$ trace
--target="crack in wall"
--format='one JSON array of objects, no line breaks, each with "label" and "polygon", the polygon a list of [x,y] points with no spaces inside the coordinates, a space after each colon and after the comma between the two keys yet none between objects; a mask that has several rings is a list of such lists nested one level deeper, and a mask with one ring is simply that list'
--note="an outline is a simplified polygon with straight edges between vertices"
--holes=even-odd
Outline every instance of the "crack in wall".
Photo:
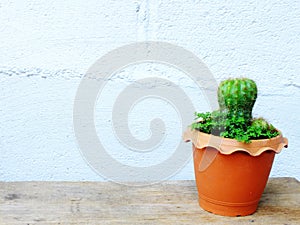
[{"label": "crack in wall", "polygon": [[49,78],[54,78],[73,79],[82,78],[84,75],[75,71],[67,69],[55,70],[56,71],[42,69],[38,68],[29,68],[25,69],[15,68],[0,68],[0,75],[2,76],[6,76],[10,77],[15,76],[28,78],[33,77],[38,77],[46,79]]},{"label": "crack in wall", "polygon": [[300,88],[300,84],[294,83],[290,83],[288,84],[284,84],[285,87],[293,87],[299,89]]},{"label": "crack in wall", "polygon": [[136,36],[137,41],[145,41],[149,40],[149,33],[150,19],[150,15],[149,0],[144,0],[139,3],[137,3],[136,10],[137,17],[136,18],[137,35]]}]

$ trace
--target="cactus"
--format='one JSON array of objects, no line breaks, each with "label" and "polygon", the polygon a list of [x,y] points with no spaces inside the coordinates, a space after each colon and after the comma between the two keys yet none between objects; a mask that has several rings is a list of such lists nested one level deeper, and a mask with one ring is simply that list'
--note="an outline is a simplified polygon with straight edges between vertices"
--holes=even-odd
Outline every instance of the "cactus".
[{"label": "cactus", "polygon": [[277,136],[279,133],[273,125],[269,123],[263,118],[256,118],[252,120],[251,126],[248,127],[247,133],[251,134],[251,136],[256,137],[263,137],[268,138]]},{"label": "cactus", "polygon": [[261,118],[255,118],[257,119],[253,119],[252,122],[251,126],[254,128],[252,129],[265,131],[269,129],[274,129],[272,125],[269,124],[265,119]]},{"label": "cactus", "polygon": [[256,84],[253,80],[246,78],[236,78],[234,79],[229,79],[221,82],[218,89],[218,99],[220,110],[227,113],[227,116],[232,117],[232,116],[244,118],[249,124],[252,118],[252,110],[256,100],[257,96],[257,88]]},{"label": "cactus", "polygon": [[221,82],[218,89],[218,95],[219,109],[213,112],[201,113],[196,113],[197,120],[192,124],[192,128],[200,131],[218,136],[229,138],[232,138],[245,143],[249,143],[254,139],[260,139],[276,137],[280,133],[273,125],[268,123],[264,118],[252,118],[252,110],[257,97],[257,88],[256,84],[253,80],[246,78],[236,78],[234,79],[229,79]]}]

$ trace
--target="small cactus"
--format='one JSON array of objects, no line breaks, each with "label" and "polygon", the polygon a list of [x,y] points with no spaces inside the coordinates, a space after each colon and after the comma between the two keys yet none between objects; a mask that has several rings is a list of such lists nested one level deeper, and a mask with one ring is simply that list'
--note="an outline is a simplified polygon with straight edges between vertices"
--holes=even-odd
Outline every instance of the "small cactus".
[{"label": "small cactus", "polygon": [[232,116],[241,117],[250,122],[252,118],[252,110],[256,100],[257,96],[257,88],[256,84],[253,80],[246,78],[236,78],[234,79],[229,79],[221,82],[218,89],[218,99],[220,110],[228,113],[228,116]]},{"label": "small cactus", "polygon": [[256,84],[253,80],[246,78],[236,78],[222,81],[219,86],[218,91],[218,95],[219,109],[213,112],[201,113],[196,113],[197,121],[191,127],[200,131],[218,136],[229,138],[232,138],[245,143],[249,143],[254,139],[275,138],[280,132],[263,118],[252,118],[252,112],[257,96],[257,88]]},{"label": "small cactus", "polygon": [[256,130],[260,130],[265,131],[271,128],[273,128],[273,126],[268,123],[265,119],[261,118],[255,118],[257,119],[253,119],[251,126]]},{"label": "small cactus", "polygon": [[267,122],[264,118],[256,118],[254,119],[253,119],[250,127],[248,127],[248,133],[249,133],[253,134],[251,135],[256,137],[258,136],[263,137],[267,137],[267,138],[276,136],[279,134],[275,127],[271,124]]}]

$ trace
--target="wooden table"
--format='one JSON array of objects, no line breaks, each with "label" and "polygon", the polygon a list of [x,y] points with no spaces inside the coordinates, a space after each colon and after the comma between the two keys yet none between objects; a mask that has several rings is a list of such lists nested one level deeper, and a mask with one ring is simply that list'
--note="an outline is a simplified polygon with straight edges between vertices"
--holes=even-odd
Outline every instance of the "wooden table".
[{"label": "wooden table", "polygon": [[103,224],[196,224],[287,224],[300,225],[300,183],[296,179],[290,178],[275,178],[269,180],[268,184],[256,213],[250,216],[242,217],[224,217],[215,215],[202,210],[198,205],[195,181],[169,181],[154,185],[141,187],[128,186],[107,182],[4,182],[0,182],[0,224]]}]

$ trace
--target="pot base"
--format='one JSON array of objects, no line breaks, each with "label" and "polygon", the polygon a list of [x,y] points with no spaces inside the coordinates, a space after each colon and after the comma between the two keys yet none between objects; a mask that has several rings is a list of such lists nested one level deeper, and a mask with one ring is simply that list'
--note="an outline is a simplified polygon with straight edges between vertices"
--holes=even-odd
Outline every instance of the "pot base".
[{"label": "pot base", "polygon": [[209,212],[212,213],[223,216],[230,216],[234,217],[241,216],[245,216],[253,214],[256,210],[258,205],[258,202],[253,203],[248,205],[242,205],[236,206],[233,204],[228,203],[224,202],[215,203],[205,199],[201,198],[198,199],[200,207]]}]

